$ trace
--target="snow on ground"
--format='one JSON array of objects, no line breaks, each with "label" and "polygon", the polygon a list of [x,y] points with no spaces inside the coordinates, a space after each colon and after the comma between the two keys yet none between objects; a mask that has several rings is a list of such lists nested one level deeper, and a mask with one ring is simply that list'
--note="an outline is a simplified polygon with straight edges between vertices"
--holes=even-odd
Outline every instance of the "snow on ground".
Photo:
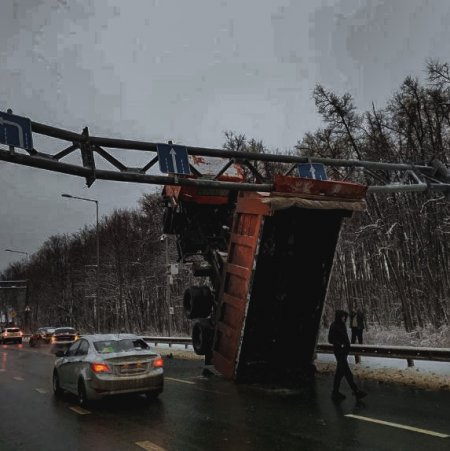
[{"label": "snow on ground", "polygon": [[[362,356],[360,364],[354,364],[354,357],[349,355],[349,363],[356,378],[377,381],[380,383],[395,383],[409,386],[421,389],[440,390],[450,390],[450,362],[446,362],[414,361],[414,367],[408,368],[407,363],[405,359],[397,359]],[[176,345],[158,344],[156,350],[164,357],[174,357],[182,359],[203,360],[203,357],[196,355],[190,345],[186,350],[185,345]],[[322,373],[335,372],[335,357],[331,354],[319,354],[315,362],[318,372]]]},{"label": "snow on ground", "polygon": [[[374,357],[361,357],[361,363],[354,365],[354,357],[350,356],[349,361],[352,371],[357,378],[377,381],[380,383],[396,383],[410,386],[422,389],[441,390],[450,390],[450,362],[414,361],[414,367],[408,368],[406,360]],[[315,364],[319,372],[334,372],[336,367],[334,355],[329,354],[319,354]]]}]

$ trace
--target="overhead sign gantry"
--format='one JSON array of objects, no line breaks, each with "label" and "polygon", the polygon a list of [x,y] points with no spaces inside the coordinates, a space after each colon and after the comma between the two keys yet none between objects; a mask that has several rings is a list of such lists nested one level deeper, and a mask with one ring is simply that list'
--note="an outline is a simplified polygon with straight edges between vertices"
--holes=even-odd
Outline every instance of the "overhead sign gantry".
[{"label": "overhead sign gantry", "polygon": [[[191,186],[202,186],[211,189],[228,189],[242,191],[272,192],[274,188],[273,180],[267,178],[257,169],[257,162],[268,162],[281,163],[285,176],[297,171],[302,172],[308,168],[299,169],[299,165],[306,164],[315,170],[314,164],[321,164],[328,168],[338,169],[345,180],[361,181],[368,186],[368,192],[420,192],[429,190],[449,192],[450,186],[449,169],[441,162],[436,160],[419,164],[320,158],[314,158],[291,155],[271,154],[176,145],[170,143],[158,143],[91,136],[86,126],[81,134],[31,121],[26,118],[6,113],[1,113],[0,142],[11,147],[7,150],[0,150],[0,160],[86,178],[88,187],[96,180],[107,180],[164,185]],[[37,150],[32,144],[32,137],[29,131],[28,120],[31,125],[31,132],[67,142],[65,147],[53,154]],[[238,183],[217,180],[234,163],[238,163],[249,170],[255,181]],[[215,175],[201,173],[191,162],[190,158],[203,156],[226,159]],[[149,162],[141,167],[130,167],[124,161],[129,152],[134,152],[149,154]],[[66,162],[65,158],[77,152],[81,153],[81,165]],[[148,173],[158,163],[161,170],[169,175],[157,175]],[[124,158],[120,159],[111,154],[110,149],[119,149]],[[100,169],[101,160],[108,162],[114,169]]]}]

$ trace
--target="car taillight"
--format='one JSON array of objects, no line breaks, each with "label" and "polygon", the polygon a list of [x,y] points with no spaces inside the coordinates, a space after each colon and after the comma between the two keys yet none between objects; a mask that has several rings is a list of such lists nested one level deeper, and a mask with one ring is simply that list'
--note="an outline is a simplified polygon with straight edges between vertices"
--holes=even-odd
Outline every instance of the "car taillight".
[{"label": "car taillight", "polygon": [[4,336],[8,336],[8,332],[4,332]]},{"label": "car taillight", "polygon": [[53,343],[57,340],[56,339],[53,335],[53,337],[51,337],[51,343]]},{"label": "car taillight", "polygon": [[91,363],[91,368],[94,373],[110,373],[111,371],[108,365],[104,363]]},{"label": "car taillight", "polygon": [[155,368],[162,368],[163,366],[163,360],[162,358],[158,358],[154,360],[153,359],[152,366]]},{"label": "car taillight", "polygon": [[19,333],[21,337],[23,336],[23,332],[21,330]]}]

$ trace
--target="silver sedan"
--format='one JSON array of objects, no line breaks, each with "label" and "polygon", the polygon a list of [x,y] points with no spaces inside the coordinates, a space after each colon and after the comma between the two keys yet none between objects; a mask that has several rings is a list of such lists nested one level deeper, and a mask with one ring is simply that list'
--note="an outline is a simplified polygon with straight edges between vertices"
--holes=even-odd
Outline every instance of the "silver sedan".
[{"label": "silver sedan", "polygon": [[146,342],[136,335],[128,334],[98,334],[83,336],[65,351],[59,351],[54,365],[53,378],[53,388],[55,395],[59,395],[66,391],[76,395],[80,405],[85,405],[91,400],[97,400],[109,395],[132,393],[146,394],[149,399],[157,397],[163,390],[163,361],[159,354],[154,352]]}]

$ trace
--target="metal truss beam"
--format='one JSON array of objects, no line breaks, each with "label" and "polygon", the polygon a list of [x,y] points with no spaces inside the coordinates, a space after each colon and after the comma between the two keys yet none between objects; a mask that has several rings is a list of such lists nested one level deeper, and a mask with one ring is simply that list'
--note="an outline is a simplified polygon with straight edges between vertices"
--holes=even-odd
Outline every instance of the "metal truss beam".
[{"label": "metal truss beam", "polygon": [[[297,164],[306,163],[320,163],[331,168],[338,174],[344,172],[342,180],[352,179],[369,185],[368,191],[380,193],[395,192],[420,192],[429,190],[450,191],[450,177],[448,168],[441,162],[433,161],[430,165],[337,159],[314,158],[291,155],[268,154],[186,146],[189,155],[230,159],[215,175],[204,177],[196,168],[192,167],[192,173],[202,178],[190,178],[174,175],[152,175],[145,173],[158,162],[158,156],[150,156],[149,162],[141,168],[131,168],[109,153],[105,148],[120,149],[125,156],[130,151],[157,153],[157,143],[90,136],[86,126],[81,134],[35,122],[31,122],[33,132],[68,142],[62,150],[54,154],[42,153],[34,149],[29,154],[0,150],[0,160],[22,165],[83,177],[89,186],[97,179],[125,182],[165,185],[194,186],[245,191],[274,191],[272,180],[265,180],[252,163],[261,161],[286,164],[285,174],[291,173]],[[255,183],[237,183],[217,180],[233,162],[242,162],[249,168],[255,179]],[[67,163],[61,160],[77,151],[81,152],[82,165]],[[96,157],[108,161],[116,169],[112,170],[99,169],[96,163]]]}]

